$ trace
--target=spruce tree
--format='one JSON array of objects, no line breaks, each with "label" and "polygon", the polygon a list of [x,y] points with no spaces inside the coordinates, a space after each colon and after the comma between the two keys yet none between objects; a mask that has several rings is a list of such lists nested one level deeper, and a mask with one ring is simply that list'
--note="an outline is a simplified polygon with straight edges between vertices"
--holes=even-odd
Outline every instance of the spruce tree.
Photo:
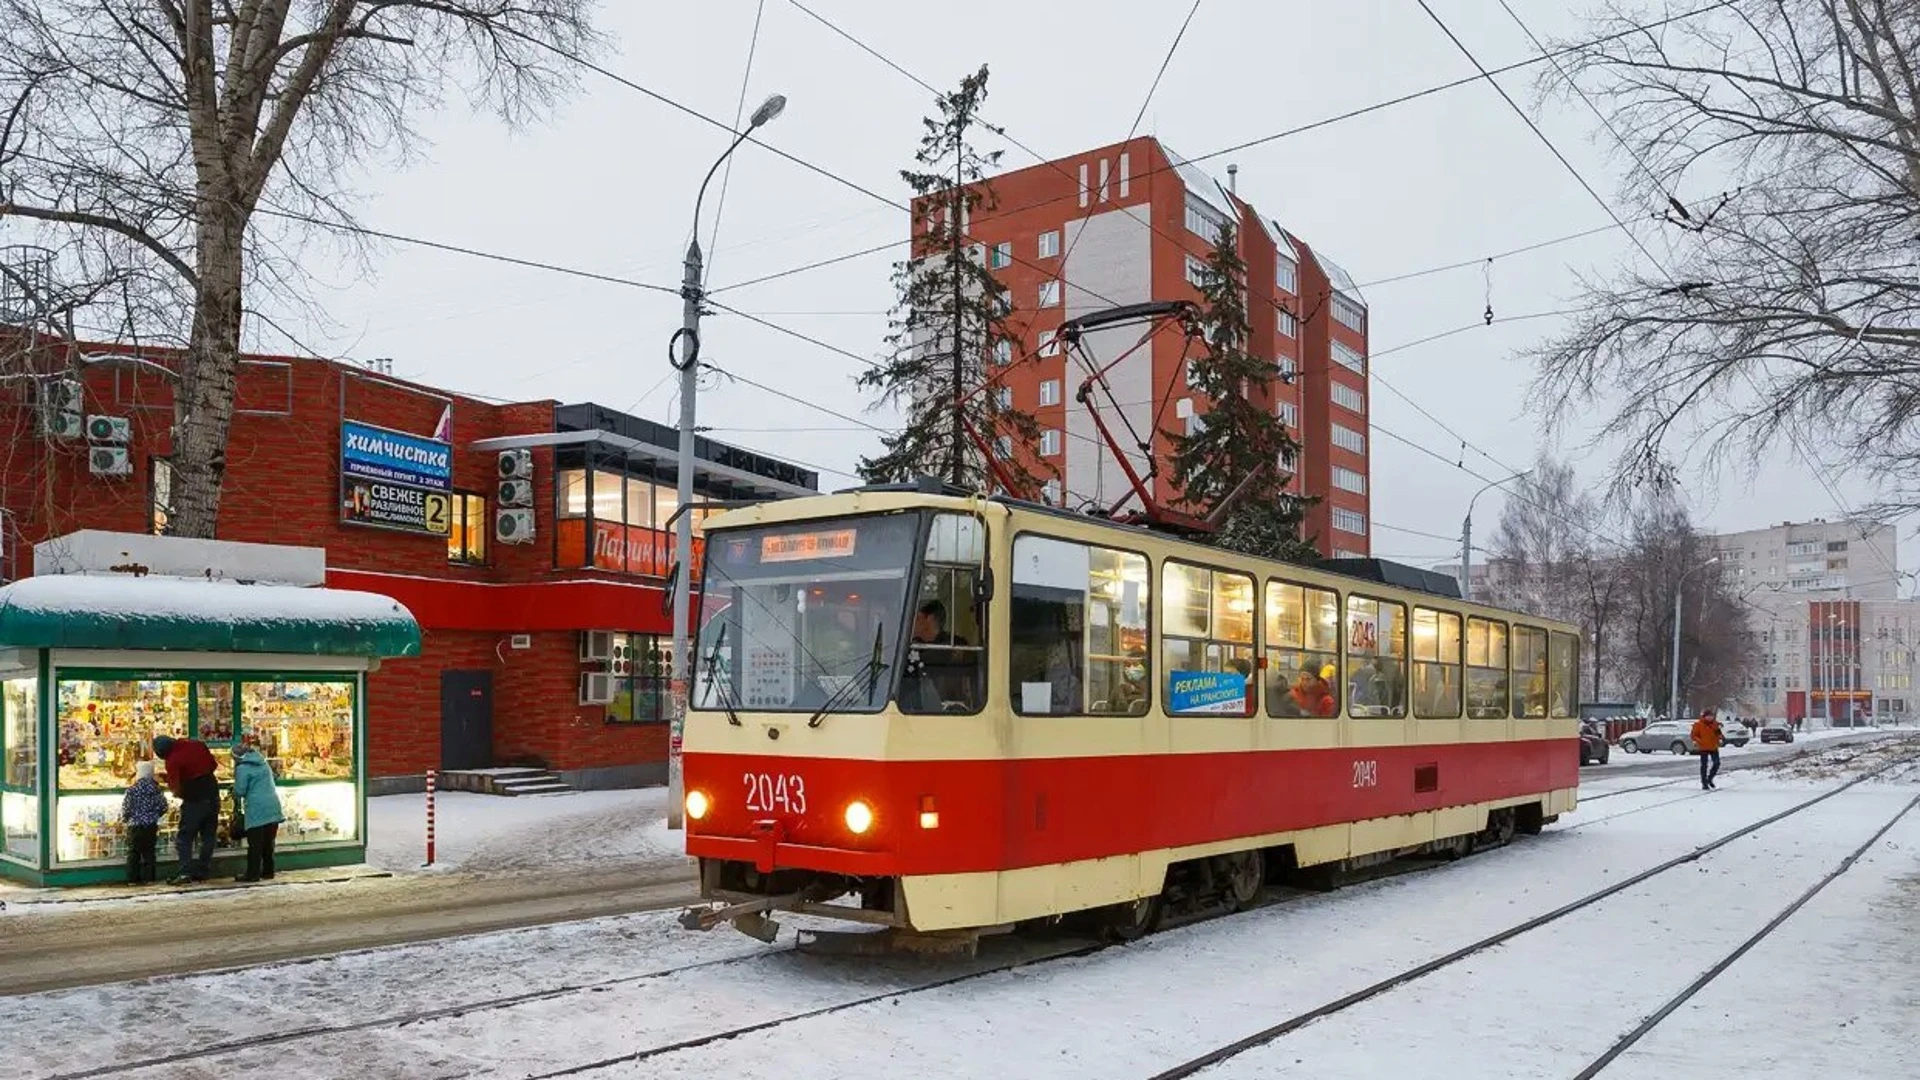
[{"label": "spruce tree", "polygon": [[[899,174],[915,193],[915,238],[908,259],[895,265],[896,303],[891,313],[888,360],[859,376],[860,387],[880,392],[875,405],[901,405],[906,416],[903,430],[883,438],[883,453],[862,459],[858,469],[868,483],[906,482],[925,474],[974,491],[988,489],[992,471],[974,436],[992,445],[1003,436],[1015,447],[1031,447],[1039,433],[1032,415],[1002,405],[996,385],[986,385],[998,371],[996,349],[1017,360],[1024,352],[1009,322],[1010,298],[987,264],[986,254],[969,245],[966,228],[974,214],[998,205],[987,173],[999,163],[1000,151],[981,151],[972,141],[978,132],[1002,134],[977,115],[987,94],[988,68],[983,65],[976,74],[963,78],[957,91],[938,97],[939,115],[926,118],[914,168]],[[1017,455],[1001,463],[1019,487],[1036,488],[1035,477]]]},{"label": "spruce tree", "polygon": [[1207,515],[1258,470],[1212,539],[1216,545],[1246,554],[1309,563],[1320,558],[1316,548],[1302,537],[1304,514],[1311,500],[1285,492],[1288,471],[1280,462],[1297,454],[1298,444],[1264,400],[1271,394],[1275,363],[1253,354],[1245,288],[1246,268],[1238,252],[1234,227],[1224,225],[1196,285],[1202,297],[1200,325],[1205,351],[1189,358],[1189,384],[1210,402],[1192,431],[1168,430],[1174,447],[1172,479],[1182,492],[1177,504],[1193,513]]}]

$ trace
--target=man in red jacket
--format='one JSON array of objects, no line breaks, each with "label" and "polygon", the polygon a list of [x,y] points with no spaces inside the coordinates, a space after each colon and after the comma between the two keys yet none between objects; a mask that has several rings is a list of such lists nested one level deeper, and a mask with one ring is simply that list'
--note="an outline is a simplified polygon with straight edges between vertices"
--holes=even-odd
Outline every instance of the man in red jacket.
[{"label": "man in red jacket", "polygon": [[[176,849],[180,867],[170,885],[208,880],[217,832],[219,791],[215,771],[215,761],[205,744],[195,739],[178,739],[163,735],[153,738],[154,755],[164,762],[167,786],[181,801]],[[199,841],[197,860],[193,849],[196,837]]]}]

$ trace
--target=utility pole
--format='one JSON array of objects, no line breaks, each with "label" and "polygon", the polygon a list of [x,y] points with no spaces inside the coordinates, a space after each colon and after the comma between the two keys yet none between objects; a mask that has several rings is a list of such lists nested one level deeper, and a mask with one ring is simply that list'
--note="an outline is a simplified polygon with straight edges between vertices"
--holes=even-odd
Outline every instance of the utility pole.
[{"label": "utility pole", "polygon": [[1472,548],[1471,537],[1473,508],[1479,496],[1494,488],[1529,475],[1534,470],[1528,469],[1514,474],[1503,479],[1489,483],[1477,491],[1470,500],[1463,524],[1460,580],[1462,599],[1472,600],[1471,562]]},{"label": "utility pole", "polygon": [[688,700],[689,678],[695,673],[690,641],[693,483],[696,439],[696,397],[699,366],[700,328],[704,297],[702,253],[698,241],[700,210],[706,188],[722,164],[754,130],[781,114],[787,99],[775,93],[753,112],[747,129],[741,132],[708,171],[696,197],[692,234],[685,256],[683,280],[683,324],[670,341],[669,361],[680,374],[677,473],[677,519],[674,543],[673,619],[667,824],[670,829],[684,828],[684,784],[681,750]]}]

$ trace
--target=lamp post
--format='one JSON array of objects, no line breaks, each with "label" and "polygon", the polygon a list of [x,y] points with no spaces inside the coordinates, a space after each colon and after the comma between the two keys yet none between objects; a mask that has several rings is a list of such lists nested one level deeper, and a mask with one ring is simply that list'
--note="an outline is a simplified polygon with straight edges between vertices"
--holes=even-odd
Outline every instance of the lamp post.
[{"label": "lamp post", "polygon": [[1474,504],[1480,496],[1493,488],[1530,475],[1533,470],[1529,469],[1514,474],[1501,480],[1490,482],[1474,494],[1470,501],[1463,524],[1461,571],[1461,581],[1462,599],[1472,600],[1471,565],[1471,523]]},{"label": "lamp post", "polygon": [[1674,602],[1674,621],[1670,675],[1669,720],[1679,719],[1678,706],[1679,662],[1680,650],[1682,601],[1686,579],[1701,570],[1719,563],[1721,557],[1715,556],[1682,574],[1676,586]]},{"label": "lamp post", "polygon": [[723,162],[746,140],[751,132],[780,116],[787,102],[781,94],[770,95],[752,114],[748,125],[710,167],[697,193],[691,238],[685,255],[683,283],[683,324],[670,341],[669,361],[680,374],[677,471],[677,507],[679,511],[674,540],[673,624],[669,777],[668,827],[675,830],[684,826],[681,743],[688,703],[688,680],[693,670],[689,633],[693,515],[686,508],[692,504],[695,451],[695,403],[700,343],[699,328],[703,305],[703,258],[698,239],[701,206],[707,187]]}]

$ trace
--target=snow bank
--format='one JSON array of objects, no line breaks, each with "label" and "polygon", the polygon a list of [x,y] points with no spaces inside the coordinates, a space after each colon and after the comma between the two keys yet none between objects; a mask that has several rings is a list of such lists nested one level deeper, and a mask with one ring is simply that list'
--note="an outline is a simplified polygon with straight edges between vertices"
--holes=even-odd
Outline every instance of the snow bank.
[{"label": "snow bank", "polygon": [[[684,835],[665,828],[666,788],[644,788],[530,797],[507,797],[444,791],[436,795],[436,868],[480,872],[510,872],[612,863],[685,864]],[[380,796],[368,800],[368,862],[387,870],[410,871],[421,869],[425,855],[425,795]]]}]

